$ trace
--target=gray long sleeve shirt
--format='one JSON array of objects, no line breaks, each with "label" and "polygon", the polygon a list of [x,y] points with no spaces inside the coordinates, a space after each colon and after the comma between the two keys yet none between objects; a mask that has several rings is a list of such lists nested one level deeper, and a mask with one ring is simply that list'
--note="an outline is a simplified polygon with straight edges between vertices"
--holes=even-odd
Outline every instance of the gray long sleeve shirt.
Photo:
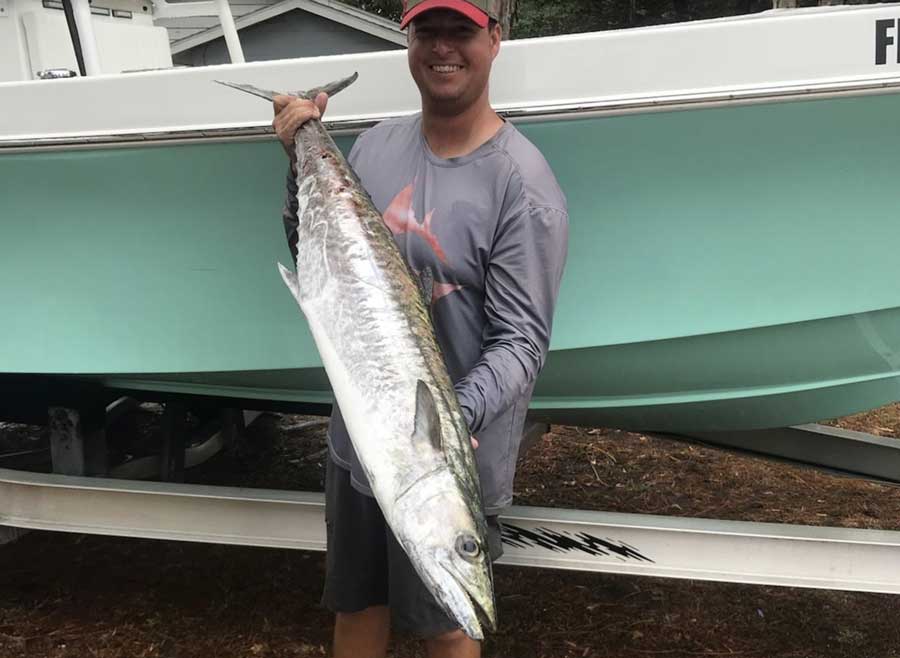
[{"label": "gray long sleeve shirt", "polygon": [[[536,379],[548,350],[554,308],[567,253],[568,219],[565,199],[543,155],[512,125],[507,123],[486,143],[466,156],[442,160],[431,151],[423,135],[420,115],[383,122],[360,135],[348,159],[393,233],[397,244],[430,300],[434,328],[469,428],[480,444],[476,454],[486,513],[497,513],[511,503],[514,472],[525,416]],[[353,486],[367,495],[372,495],[349,438],[339,408],[335,405],[329,429],[329,445],[335,462],[351,472]],[[284,220],[289,242],[294,249],[297,221],[296,183],[289,174]]]}]

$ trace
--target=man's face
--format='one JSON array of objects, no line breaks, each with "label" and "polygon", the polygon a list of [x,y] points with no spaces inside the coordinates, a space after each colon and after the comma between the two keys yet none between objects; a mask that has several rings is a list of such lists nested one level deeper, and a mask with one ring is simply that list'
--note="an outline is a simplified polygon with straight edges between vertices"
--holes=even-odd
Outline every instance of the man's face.
[{"label": "man's face", "polygon": [[411,73],[423,97],[423,102],[428,104],[431,110],[450,115],[459,113],[472,105],[482,94],[487,86],[492,62],[499,51],[501,36],[499,26],[493,30],[481,28],[464,16],[452,10],[436,9],[424,13],[411,21],[408,39],[409,43],[408,56]]}]

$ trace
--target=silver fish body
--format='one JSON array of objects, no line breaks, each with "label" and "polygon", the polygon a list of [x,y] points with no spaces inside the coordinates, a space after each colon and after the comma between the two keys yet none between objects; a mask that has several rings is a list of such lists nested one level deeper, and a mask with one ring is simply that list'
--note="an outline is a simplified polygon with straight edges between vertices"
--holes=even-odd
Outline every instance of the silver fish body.
[{"label": "silver fish body", "polygon": [[[433,330],[426,302],[387,225],[320,121],[306,122],[296,134],[298,220],[296,274],[279,265],[281,274],[307,319],[360,463],[387,522],[428,589],[468,635],[479,640],[483,635],[483,624],[497,626],[480,486],[469,433]],[[346,86],[347,80],[321,89],[327,91]],[[319,89],[302,95],[313,98]]]}]

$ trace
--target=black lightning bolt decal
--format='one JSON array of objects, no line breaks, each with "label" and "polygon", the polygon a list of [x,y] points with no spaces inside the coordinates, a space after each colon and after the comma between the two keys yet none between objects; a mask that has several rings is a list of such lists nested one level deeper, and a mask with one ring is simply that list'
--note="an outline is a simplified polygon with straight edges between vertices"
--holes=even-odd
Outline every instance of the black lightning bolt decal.
[{"label": "black lightning bolt decal", "polygon": [[653,560],[643,555],[635,548],[625,543],[602,539],[586,533],[563,533],[545,528],[526,529],[510,524],[502,523],[502,541],[511,546],[519,548],[526,548],[530,546],[538,546],[556,552],[580,551],[596,557],[612,555],[623,561],[632,560],[653,563]]}]

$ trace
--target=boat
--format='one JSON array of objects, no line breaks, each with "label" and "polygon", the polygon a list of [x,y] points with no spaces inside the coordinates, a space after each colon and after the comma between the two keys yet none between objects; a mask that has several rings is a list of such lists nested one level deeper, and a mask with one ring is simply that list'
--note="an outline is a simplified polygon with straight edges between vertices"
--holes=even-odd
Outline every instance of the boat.
[{"label": "boat", "polygon": [[[850,414],[900,400],[900,231],[895,173],[900,169],[899,4],[769,11],[748,16],[598,33],[504,42],[492,76],[492,101],[546,155],[569,201],[571,241],[550,350],[530,411],[544,421],[682,433],[785,427]],[[299,410],[326,407],[332,400],[328,382],[303,318],[281,282],[275,264],[291,262],[280,222],[287,162],[270,129],[271,107],[212,83],[218,79],[283,90],[305,88],[358,71],[359,81],[330,104],[326,120],[344,150],[375,121],[416,111],[419,102],[402,51],[388,52],[0,83],[0,310],[0,416],[62,400],[108,394],[198,397],[251,408],[273,404]]]}]

